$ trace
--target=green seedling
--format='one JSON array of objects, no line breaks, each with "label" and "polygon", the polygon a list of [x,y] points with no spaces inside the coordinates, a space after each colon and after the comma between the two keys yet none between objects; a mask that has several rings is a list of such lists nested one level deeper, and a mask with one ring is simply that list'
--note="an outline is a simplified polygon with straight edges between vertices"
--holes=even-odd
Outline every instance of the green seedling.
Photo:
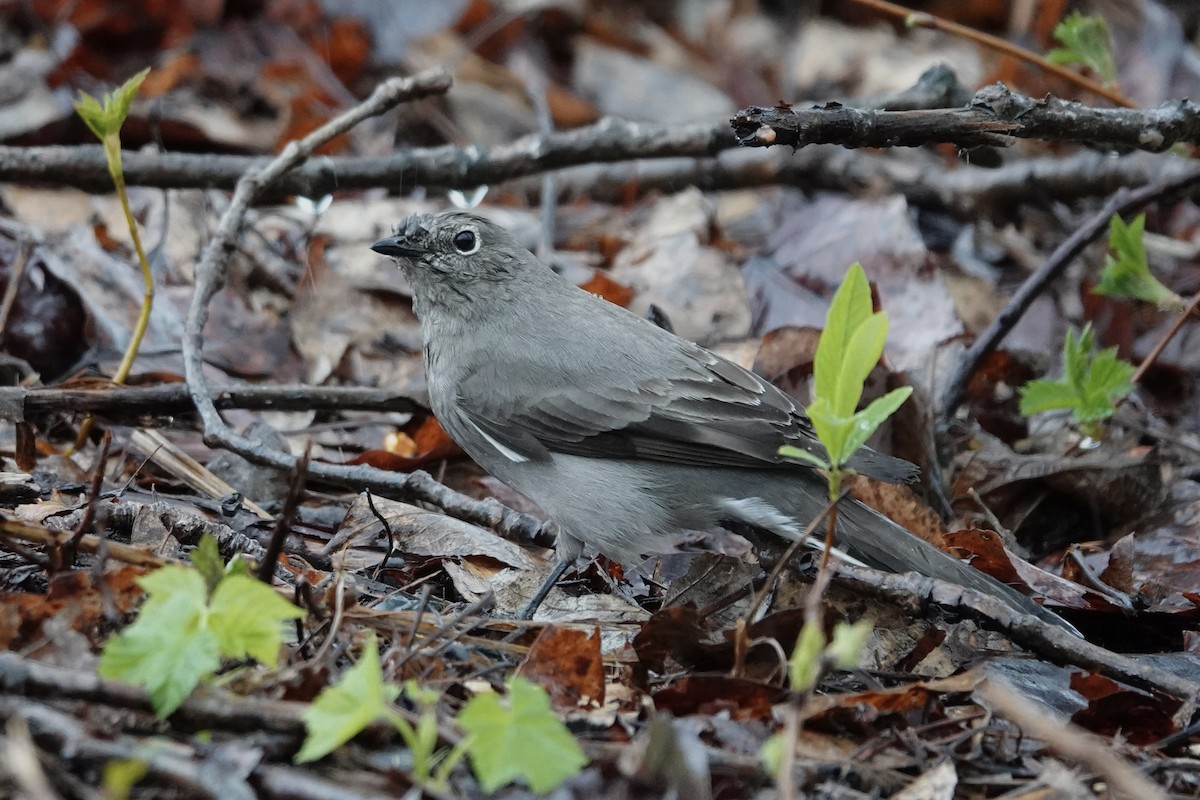
[{"label": "green seedling", "polygon": [[345,672],[338,684],[323,690],[304,714],[307,736],[295,759],[298,764],[313,761],[331,753],[374,722],[390,724],[399,732],[411,754],[413,783],[439,793],[448,789],[448,775],[465,753],[467,740],[451,749],[440,750],[436,711],[438,692],[421,688],[412,680],[405,684],[403,692],[418,708],[416,725],[411,724],[393,705],[402,690],[399,686],[384,681],[377,642],[373,635],[367,639],[358,662]]},{"label": "green seedling", "polygon": [[552,710],[546,690],[519,676],[513,676],[507,683],[507,694],[504,700],[493,694],[477,694],[466,705],[458,717],[459,725],[471,736],[468,753],[475,774],[484,792],[490,794],[512,781],[521,780],[536,794],[548,793],[579,772],[588,761],[578,744]]},{"label": "green seedling", "polygon": [[[136,579],[147,595],[136,620],[104,645],[99,664],[99,675],[146,688],[156,713],[163,719],[173,713],[199,683],[213,677],[224,659],[253,659],[262,664],[275,667],[283,639],[283,621],[303,617],[303,612],[264,584],[246,575],[239,559],[234,559],[221,577],[210,586],[201,570],[172,564]],[[215,543],[205,548],[215,551]]]},{"label": "green seedling", "polygon": [[1103,438],[1103,422],[1115,413],[1117,402],[1129,395],[1134,388],[1131,379],[1135,371],[1134,365],[1118,358],[1116,347],[1107,348],[1093,354],[1095,336],[1089,323],[1080,334],[1069,330],[1063,348],[1063,376],[1056,379],[1042,379],[1031,381],[1020,389],[1020,412],[1027,417],[1044,411],[1070,409],[1074,421],[1088,437],[1097,440]]},{"label": "green seedling", "polygon": [[1145,214],[1140,214],[1128,225],[1115,213],[1110,220],[1108,244],[1110,252],[1106,259],[1100,282],[1092,291],[1098,294],[1133,299],[1155,304],[1161,308],[1179,311],[1186,306],[1185,300],[1157,280],[1149,270],[1144,240]]},{"label": "green seedling", "polygon": [[1116,87],[1116,69],[1108,27],[1104,18],[1099,16],[1088,16],[1075,11],[1060,22],[1053,31],[1053,37],[1061,46],[1046,53],[1046,60],[1058,64],[1084,66],[1093,72],[1107,87]]},{"label": "green seedling", "polygon": [[[82,91],[74,104],[75,110],[102,144],[108,170],[117,193],[137,256],[144,281],[144,296],[140,313],[122,360],[112,379],[113,384],[123,385],[128,377],[148,326],[155,292],[153,278],[127,194],[121,150],[120,131],[126,119],[133,100],[150,70],[146,68],[132,77],[114,91],[106,94],[99,100]],[[75,442],[75,448],[80,447],[90,434],[92,418],[89,414],[82,425]]]},{"label": "green seedling", "polygon": [[842,482],[848,470],[845,465],[886,419],[900,407],[911,394],[911,387],[898,388],[871,402],[865,409],[857,410],[867,377],[881,357],[888,330],[887,313],[873,311],[869,283],[860,264],[854,263],[831,302],[824,330],[818,343],[814,364],[814,399],[807,410],[815,432],[826,452],[826,458],[799,448],[786,446],[779,450],[781,456],[807,462],[826,471],[829,476],[829,496],[832,501],[840,494]]}]

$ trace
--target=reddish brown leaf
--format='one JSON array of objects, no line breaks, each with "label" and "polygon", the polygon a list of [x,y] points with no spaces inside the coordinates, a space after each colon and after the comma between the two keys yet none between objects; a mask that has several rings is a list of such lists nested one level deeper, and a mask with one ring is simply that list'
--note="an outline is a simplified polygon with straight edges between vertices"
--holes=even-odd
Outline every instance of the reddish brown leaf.
[{"label": "reddish brown leaf", "polygon": [[70,623],[70,629],[92,637],[102,630],[108,619],[106,604],[111,600],[113,612],[123,615],[135,608],[143,593],[133,580],[149,571],[145,568],[126,564],[104,572],[104,590],[96,588],[92,572],[74,571],[60,573],[52,578],[46,595],[19,593],[0,593],[0,649],[20,649],[39,642],[43,636],[43,624],[62,614]]},{"label": "reddish brown leaf", "polygon": [[604,272],[596,271],[590,280],[582,284],[580,288],[595,294],[616,305],[626,308],[634,295],[634,290],[612,279]]},{"label": "reddish brown leaf", "polygon": [[770,720],[772,712],[772,706],[787,697],[783,688],[741,678],[736,678],[725,675],[691,675],[676,682],[667,688],[653,694],[654,706],[660,711],[665,711],[678,716],[697,714],[715,715],[721,712],[728,712],[733,719],[742,721],[755,720]]},{"label": "reddish brown leaf", "polygon": [[600,632],[596,628],[590,633],[580,630],[549,625],[541,631],[517,672],[545,688],[549,693],[556,708],[565,710],[585,706],[603,706],[605,693],[605,672],[600,650]]}]

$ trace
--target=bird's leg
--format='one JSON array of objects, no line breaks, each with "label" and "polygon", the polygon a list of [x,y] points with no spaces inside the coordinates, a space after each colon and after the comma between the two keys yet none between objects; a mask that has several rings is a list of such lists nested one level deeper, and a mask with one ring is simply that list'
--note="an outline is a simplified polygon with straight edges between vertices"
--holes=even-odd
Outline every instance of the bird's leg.
[{"label": "bird's leg", "polygon": [[571,561],[559,561],[556,566],[552,569],[531,599],[519,613],[517,619],[530,620],[550,591],[571,565]]}]

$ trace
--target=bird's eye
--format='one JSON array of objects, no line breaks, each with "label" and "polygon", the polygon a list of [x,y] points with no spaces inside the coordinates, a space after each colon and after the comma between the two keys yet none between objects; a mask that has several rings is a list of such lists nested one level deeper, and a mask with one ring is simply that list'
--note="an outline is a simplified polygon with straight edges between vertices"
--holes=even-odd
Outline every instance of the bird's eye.
[{"label": "bird's eye", "polygon": [[452,242],[456,250],[463,254],[471,254],[477,251],[479,247],[478,239],[474,231],[469,229],[463,229],[454,235]]}]

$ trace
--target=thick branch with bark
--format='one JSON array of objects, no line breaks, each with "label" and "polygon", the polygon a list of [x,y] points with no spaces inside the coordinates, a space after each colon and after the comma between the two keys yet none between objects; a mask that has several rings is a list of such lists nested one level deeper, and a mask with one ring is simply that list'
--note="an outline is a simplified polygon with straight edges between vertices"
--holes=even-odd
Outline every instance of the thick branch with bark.
[{"label": "thick branch with bark", "polygon": [[[304,162],[272,182],[270,192],[257,199],[294,195],[317,197],[336,191],[383,187],[398,189],[418,186],[469,189],[579,164],[674,156],[706,157],[737,145],[723,124],[670,127],[608,118],[590,126],[569,131],[532,135],[490,150],[477,147],[446,146],[405,149],[384,157],[323,157]],[[273,159],[253,156],[172,153],[123,152],[126,184],[164,188],[199,188],[232,189],[246,171],[265,168]],[[74,187],[93,192],[110,192],[112,186],[101,146],[31,148],[0,147],[0,182],[42,183]]]},{"label": "thick branch with bark", "polygon": [[[955,85],[936,85],[932,74],[908,92],[859,107],[835,105],[815,110],[749,108],[734,119],[735,138],[724,125],[666,126],[610,119],[569,131],[534,134],[496,148],[446,146],[405,149],[384,157],[325,157],[309,160],[282,174],[255,199],[262,201],[293,195],[317,197],[339,190],[424,187],[469,189],[542,174],[567,167],[666,158],[708,159],[741,143],[751,146],[830,143],[850,147],[916,146],[934,142],[952,142],[961,146],[1010,144],[1014,137],[1062,141],[1083,141],[1158,152],[1180,142],[1200,143],[1200,106],[1184,101],[1153,110],[1104,109],[1056,99],[1036,100],[996,85],[977,92],[968,108],[912,110],[917,104],[960,101]],[[153,187],[232,189],[243,174],[271,163],[267,157],[205,154],[129,152],[123,154],[127,184]],[[0,182],[40,183],[74,187],[93,192],[112,191],[104,157],[100,146],[23,148],[0,147]],[[788,169],[750,169],[715,182],[711,188],[790,182]]]},{"label": "thick branch with bark", "polygon": [[952,143],[961,147],[1005,146],[1017,138],[1072,142],[1160,152],[1180,143],[1200,144],[1200,105],[1185,100],[1168,103],[1156,109],[1113,109],[1092,107],[1050,96],[1040,101],[1012,91],[1000,83],[979,90],[967,108],[895,112],[866,110],[836,105],[807,109],[750,107],[738,113],[731,122],[739,144],[751,147],[835,143],[850,147],[881,147],[918,146],[930,143]]}]

